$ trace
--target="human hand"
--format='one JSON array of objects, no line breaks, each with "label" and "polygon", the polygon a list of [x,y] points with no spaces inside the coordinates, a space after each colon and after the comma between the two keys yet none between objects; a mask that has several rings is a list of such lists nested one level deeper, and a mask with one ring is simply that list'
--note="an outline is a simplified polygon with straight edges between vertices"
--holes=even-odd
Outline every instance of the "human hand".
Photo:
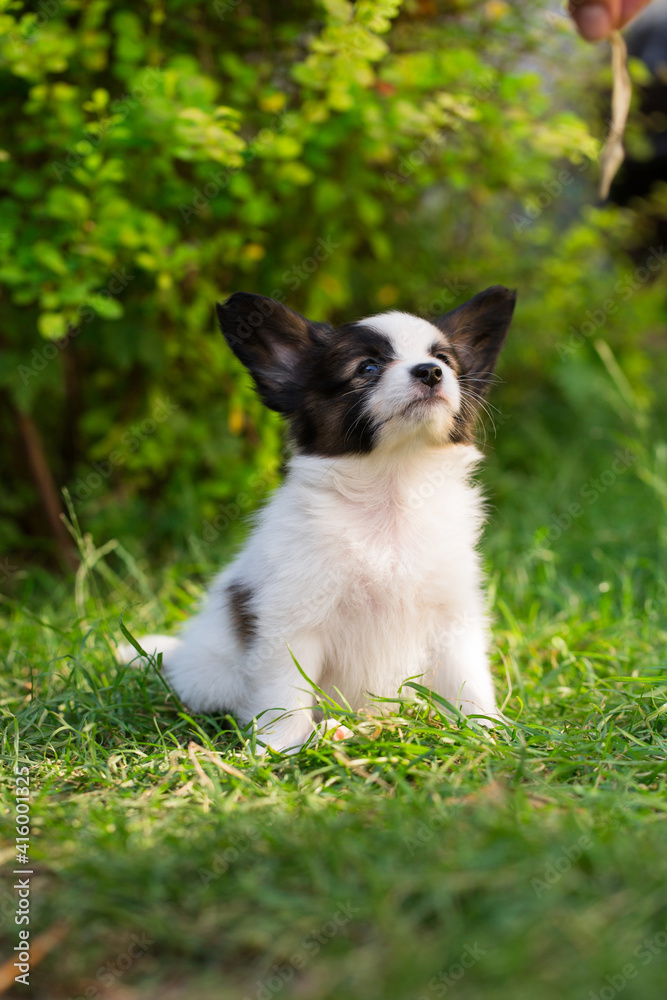
[{"label": "human hand", "polygon": [[593,42],[607,37],[615,30],[622,28],[648,4],[651,0],[569,0],[568,5],[569,12],[579,32],[585,40]]}]

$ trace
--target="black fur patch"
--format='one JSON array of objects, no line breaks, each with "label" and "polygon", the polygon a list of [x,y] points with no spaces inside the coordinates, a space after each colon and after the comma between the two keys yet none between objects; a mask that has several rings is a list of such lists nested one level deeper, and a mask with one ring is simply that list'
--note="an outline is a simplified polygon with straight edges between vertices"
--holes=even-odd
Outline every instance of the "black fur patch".
[{"label": "black fur patch", "polygon": [[388,363],[396,355],[389,339],[377,331],[362,325],[350,324],[334,330],[329,324],[313,323],[284,305],[266,297],[236,292],[224,305],[218,305],[218,316],[223,333],[230,347],[252,375],[260,396],[266,405],[288,417],[295,445],[301,453],[325,456],[365,453],[373,449],[374,428],[371,418],[363,412],[363,401],[376,382],[377,378],[363,377],[358,374],[359,366],[366,358]]},{"label": "black fur patch", "polygon": [[360,375],[358,366],[366,360],[375,361],[383,365],[394,359],[396,355],[390,340],[378,331],[362,325],[349,324],[334,331],[313,353],[305,376],[301,405],[293,415],[292,430],[296,445],[302,453],[328,456],[367,453],[373,449],[376,428],[371,418],[364,410],[364,403],[382,375]]},{"label": "black fur patch", "polygon": [[234,626],[241,645],[248,647],[257,634],[257,615],[251,609],[253,593],[250,588],[241,584],[232,584],[227,589],[230,610]]},{"label": "black fur patch", "polygon": [[[370,452],[374,446],[378,430],[364,404],[383,372],[362,374],[359,366],[367,359],[383,366],[397,357],[390,339],[375,329],[356,323],[334,329],[326,323],[314,323],[275,300],[259,295],[236,293],[217,309],[221,328],[230,347],[252,375],[259,394],[266,405],[288,417],[294,442],[300,453],[332,457]],[[442,354],[458,378],[465,399],[451,436],[453,442],[470,441],[482,398],[492,378],[493,369],[512,317],[516,295],[502,286],[493,286],[433,323],[444,335],[432,344],[432,356]]]},{"label": "black fur patch", "polygon": [[328,324],[314,323],[275,300],[264,296],[247,293],[235,293],[223,304],[217,304],[217,314],[223,334],[229,346],[253,377],[260,397],[269,408],[290,416],[300,404],[303,387],[304,364],[315,344],[333,329]]},{"label": "black fur patch", "polygon": [[484,391],[488,387],[497,359],[504,342],[513,315],[517,293],[502,286],[493,286],[473,297],[467,302],[436,320],[435,325],[444,333],[448,343],[452,348],[462,377],[477,378]]},{"label": "black fur patch", "polygon": [[455,418],[455,426],[450,436],[452,443],[472,443],[474,429],[484,397],[493,380],[493,374],[499,353],[504,343],[512,318],[516,301],[516,292],[499,285],[489,288],[475,296],[467,302],[436,320],[435,324],[445,335],[453,361],[453,367],[457,375],[462,395],[462,406]]}]

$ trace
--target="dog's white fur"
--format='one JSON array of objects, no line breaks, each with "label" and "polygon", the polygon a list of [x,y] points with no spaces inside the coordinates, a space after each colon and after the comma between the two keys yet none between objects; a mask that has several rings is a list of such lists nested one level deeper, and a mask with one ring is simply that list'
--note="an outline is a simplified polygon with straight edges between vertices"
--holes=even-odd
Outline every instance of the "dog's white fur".
[{"label": "dog's white fur", "polygon": [[[300,454],[292,458],[286,479],[256,518],[255,528],[239,556],[214,581],[198,614],[188,622],[177,639],[150,635],[140,641],[147,653],[163,652],[165,674],[181,698],[194,711],[230,710],[243,725],[258,717],[260,740],[280,751],[300,746],[314,732],[313,692],[295,664],[295,659],[310,679],[339,702],[343,697],[353,710],[368,705],[371,695],[394,699],[405,680],[411,676],[467,713],[499,718],[487,656],[486,613],[477,543],[483,522],[483,501],[470,477],[481,457],[474,445],[446,443],[462,397],[455,374],[446,367],[435,398],[423,399],[410,369],[428,359],[428,347],[438,333],[430,323],[402,313],[389,313],[362,321],[390,337],[399,356],[392,361],[369,404],[381,427],[379,444],[369,453],[331,458]],[[251,643],[244,643],[228,609],[227,588],[239,579],[255,595],[256,635]],[[120,657],[129,660],[135,651],[125,646]]]}]

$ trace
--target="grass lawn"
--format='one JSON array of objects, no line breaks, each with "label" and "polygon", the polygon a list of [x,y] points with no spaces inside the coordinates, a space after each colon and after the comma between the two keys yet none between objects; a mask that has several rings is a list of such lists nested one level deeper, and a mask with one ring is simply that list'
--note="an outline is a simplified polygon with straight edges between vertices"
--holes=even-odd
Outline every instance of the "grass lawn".
[{"label": "grass lawn", "polygon": [[[575,407],[555,404],[538,418],[528,397],[500,431],[483,475],[494,507],[484,544],[494,618],[494,670],[511,725],[492,734],[452,717],[439,703],[419,697],[379,724],[367,717],[350,720],[356,736],[344,744],[321,743],[292,757],[257,758],[227,719],[189,716],[155,672],[115,666],[108,640],[120,638],[119,617],[136,633],[176,625],[201,590],[202,566],[181,565],[160,576],[115,547],[102,555],[87,541],[89,567],[76,586],[33,571],[2,601],[3,822],[1,929],[8,956],[16,943],[11,772],[15,761],[29,766],[32,785],[31,926],[33,948],[41,933],[54,932],[41,961],[33,961],[30,986],[13,986],[8,996],[48,998],[280,1000],[408,1000],[464,998],[647,1000],[664,996],[667,979],[667,856],[665,622],[664,448],[644,422],[594,408],[585,425]],[[615,461],[619,448],[635,457]]]}]

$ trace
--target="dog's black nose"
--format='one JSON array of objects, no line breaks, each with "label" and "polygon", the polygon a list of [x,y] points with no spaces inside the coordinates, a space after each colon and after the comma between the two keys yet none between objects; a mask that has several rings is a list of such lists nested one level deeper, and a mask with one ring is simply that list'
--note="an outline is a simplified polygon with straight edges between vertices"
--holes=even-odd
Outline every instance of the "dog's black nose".
[{"label": "dog's black nose", "polygon": [[424,383],[428,386],[433,387],[442,380],[443,373],[441,367],[434,363],[423,363],[412,369],[412,375]]}]

